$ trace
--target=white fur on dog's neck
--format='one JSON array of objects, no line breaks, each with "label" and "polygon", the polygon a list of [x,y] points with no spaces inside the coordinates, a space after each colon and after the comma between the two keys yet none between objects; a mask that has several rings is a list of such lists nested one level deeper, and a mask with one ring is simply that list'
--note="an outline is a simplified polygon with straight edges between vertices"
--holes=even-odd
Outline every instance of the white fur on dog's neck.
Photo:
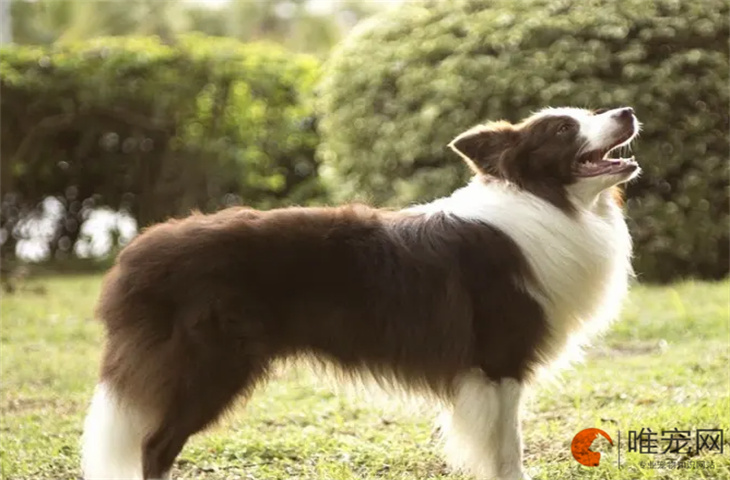
[{"label": "white fur on dog's neck", "polygon": [[[532,268],[538,285],[524,284],[526,288],[541,305],[547,314],[551,335],[540,349],[545,363],[552,363],[570,346],[581,344],[585,334],[599,331],[618,315],[632,273],[631,262],[631,240],[621,209],[612,198],[609,190],[604,191],[588,206],[577,205],[577,211],[570,216],[548,202],[507,182],[499,181],[486,182],[476,179],[467,186],[456,191],[449,197],[408,209],[412,212],[430,213],[443,212],[468,220],[481,221],[497,228],[509,236],[520,248]],[[590,332],[585,328],[590,323]]]}]

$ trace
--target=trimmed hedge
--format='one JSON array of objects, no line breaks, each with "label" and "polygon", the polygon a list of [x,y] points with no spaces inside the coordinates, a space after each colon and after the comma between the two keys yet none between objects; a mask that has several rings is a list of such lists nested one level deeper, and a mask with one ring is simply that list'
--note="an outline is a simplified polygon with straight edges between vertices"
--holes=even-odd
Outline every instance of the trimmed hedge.
[{"label": "trimmed hedge", "polygon": [[91,209],[101,206],[128,210],[142,226],[173,216],[186,214],[193,208],[209,211],[237,202],[263,208],[315,201],[323,196],[314,155],[319,136],[309,97],[319,73],[319,63],[310,56],[294,54],[269,44],[243,44],[234,40],[188,34],[167,45],[156,38],[104,38],[77,44],[58,44],[50,47],[10,46],[0,50],[0,114],[2,118],[2,228],[4,232],[3,255],[12,254],[18,222],[34,213],[42,200],[50,195],[62,201],[65,210],[50,248],[63,239],[61,250],[68,250],[76,240],[81,225]]},{"label": "trimmed hedge", "polygon": [[644,127],[634,150],[645,171],[641,179],[628,187],[628,208],[637,253],[636,266],[641,278],[662,281],[685,276],[716,278],[728,274],[728,100],[728,3],[724,0],[705,0],[701,2],[618,0],[596,2],[537,0],[461,0],[453,2],[408,2],[359,28],[330,58],[321,84],[323,117],[321,123],[323,142],[319,148],[326,180],[339,186],[340,198],[366,197],[379,203],[403,204],[444,195],[465,181],[466,170],[445,145],[460,132],[489,118],[515,121],[544,106],[634,107]]}]

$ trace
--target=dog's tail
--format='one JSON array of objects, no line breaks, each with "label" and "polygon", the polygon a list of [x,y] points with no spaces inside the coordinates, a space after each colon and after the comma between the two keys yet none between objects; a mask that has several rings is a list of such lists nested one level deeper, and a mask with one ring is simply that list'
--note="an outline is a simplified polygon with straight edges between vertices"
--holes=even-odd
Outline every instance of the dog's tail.
[{"label": "dog's tail", "polygon": [[150,433],[150,423],[142,411],[120,397],[113,385],[102,382],[97,385],[85,422],[82,440],[82,467],[85,480],[129,480],[142,478],[142,449],[144,438]]},{"label": "dog's tail", "polygon": [[155,339],[154,323],[148,320],[152,317],[141,301],[126,294],[129,289],[116,266],[105,279],[96,315],[106,327],[106,347],[101,360],[100,379],[95,389],[85,421],[81,445],[83,478],[87,480],[138,480],[143,478],[143,445],[160,422],[159,414],[154,415],[156,402],[168,401],[161,386],[161,370],[168,366],[167,354]]},{"label": "dog's tail", "polygon": [[167,478],[177,456],[189,437],[216,421],[237,397],[250,393],[258,380],[265,377],[269,361],[267,352],[260,350],[260,337],[255,335],[247,337],[238,330],[236,335],[221,327],[223,323],[208,297],[190,299],[187,290],[178,285],[176,294],[164,290],[174,284],[175,279],[157,285],[143,284],[143,279],[156,276],[145,271],[158,265],[148,261],[122,265],[114,268],[106,278],[96,316],[106,325],[106,348],[102,357],[100,378],[86,418],[82,443],[82,466],[85,480],[147,480]]}]

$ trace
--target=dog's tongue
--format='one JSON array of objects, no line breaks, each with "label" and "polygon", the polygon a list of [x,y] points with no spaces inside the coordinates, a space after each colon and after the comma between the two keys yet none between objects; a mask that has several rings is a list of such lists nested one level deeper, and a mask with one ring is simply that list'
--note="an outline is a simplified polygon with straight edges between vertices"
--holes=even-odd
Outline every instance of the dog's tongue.
[{"label": "dog's tongue", "polygon": [[590,177],[606,174],[619,173],[630,168],[635,168],[636,164],[633,157],[628,158],[614,159],[603,159],[579,164],[576,172],[579,176]]}]

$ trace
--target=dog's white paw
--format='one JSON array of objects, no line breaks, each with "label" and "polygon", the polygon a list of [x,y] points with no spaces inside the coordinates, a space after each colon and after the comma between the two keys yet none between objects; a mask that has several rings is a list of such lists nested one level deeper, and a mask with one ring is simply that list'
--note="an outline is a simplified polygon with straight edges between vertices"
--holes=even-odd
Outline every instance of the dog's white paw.
[{"label": "dog's white paw", "polygon": [[532,477],[525,472],[511,472],[509,473],[503,473],[498,475],[494,480],[532,480]]}]

